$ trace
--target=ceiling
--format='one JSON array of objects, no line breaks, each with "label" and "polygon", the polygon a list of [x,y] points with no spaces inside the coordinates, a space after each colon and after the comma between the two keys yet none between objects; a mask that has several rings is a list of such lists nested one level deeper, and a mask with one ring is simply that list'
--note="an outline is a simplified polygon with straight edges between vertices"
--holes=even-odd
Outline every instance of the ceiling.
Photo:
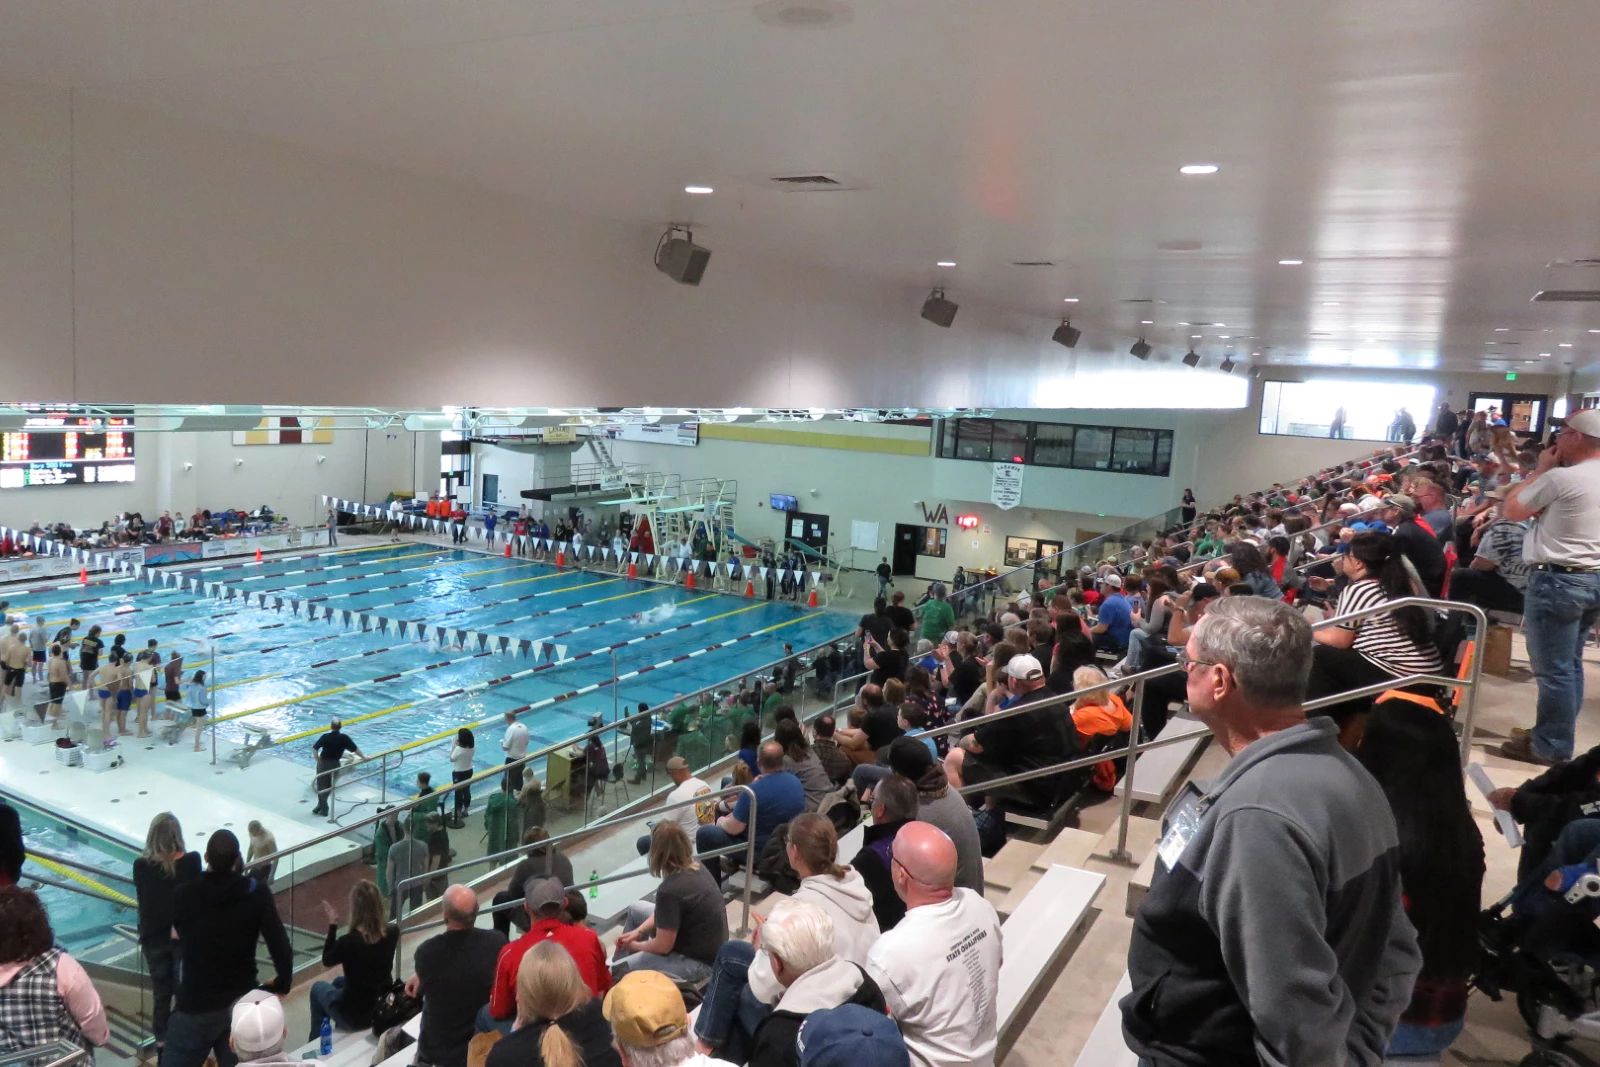
[{"label": "ceiling", "polygon": [[[52,86],[640,225],[690,221],[702,243],[861,272],[1043,315],[1070,313],[1089,343],[1125,346],[1137,336],[1247,361],[1561,372],[1600,366],[1600,305],[1530,303],[1540,288],[1600,288],[1600,267],[1550,265],[1600,255],[1600,127],[1589,114],[1600,93],[1600,20],[1589,0],[1208,0],[512,0],[138,0],[9,0],[0,7],[0,79]],[[848,188],[826,192],[781,192],[772,175],[832,174]],[[1182,164],[1216,164],[1214,175],[1182,176]],[[711,196],[686,196],[688,183],[714,186]]]}]

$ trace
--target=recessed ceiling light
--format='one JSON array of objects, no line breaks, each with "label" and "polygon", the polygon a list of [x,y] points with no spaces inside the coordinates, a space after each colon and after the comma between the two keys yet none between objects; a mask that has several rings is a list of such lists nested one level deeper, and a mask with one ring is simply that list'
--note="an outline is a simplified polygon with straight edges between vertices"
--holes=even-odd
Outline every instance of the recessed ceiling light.
[{"label": "recessed ceiling light", "polygon": [[952,268],[957,265],[955,261],[938,261],[936,265],[943,268]]},{"label": "recessed ceiling light", "polygon": [[1494,332],[1509,332],[1509,328],[1495,328]]},{"label": "recessed ceiling light", "polygon": [[1072,298],[1064,298],[1064,302],[1073,303],[1079,302],[1079,298]]},{"label": "recessed ceiling light", "polygon": [[1148,325],[1153,324],[1153,320],[1141,320],[1141,324]]},{"label": "recessed ceiling light", "polygon": [[1180,326],[1190,326],[1192,323],[1185,321],[1181,321],[1177,324]]},{"label": "recessed ceiling light", "polygon": [[1574,347],[1572,343],[1560,343],[1557,347],[1569,348]]},{"label": "recessed ceiling light", "polygon": [[1493,341],[1491,340],[1483,343],[1487,346],[1493,346],[1498,344],[1500,342]]},{"label": "recessed ceiling light", "polygon": [[1278,262],[1279,265],[1292,266],[1302,265],[1304,261],[1300,259],[1280,259]]},{"label": "recessed ceiling light", "polygon": [[1207,175],[1215,173],[1219,170],[1218,166],[1213,164],[1188,164],[1180,167],[1180,173],[1186,175]]},{"label": "recessed ceiling light", "polygon": [[1219,335],[1219,339],[1230,339],[1231,335]]},{"label": "recessed ceiling light", "polygon": [[[1540,355],[1541,358],[1551,358],[1551,353],[1547,352],[1541,352]],[[1529,362],[1534,362],[1530,360]]]},{"label": "recessed ceiling light", "polygon": [[1586,332],[1593,334],[1600,334],[1600,329],[1591,329]]},{"label": "recessed ceiling light", "polygon": [[1321,306],[1331,307],[1340,306],[1340,302],[1334,301],[1324,301]]},{"label": "recessed ceiling light", "polygon": [[714,191],[713,187],[704,185],[689,185],[685,187],[685,193],[693,195],[711,195]]},{"label": "recessed ceiling light", "polygon": [[1191,335],[1191,339],[1201,339],[1203,335]]}]

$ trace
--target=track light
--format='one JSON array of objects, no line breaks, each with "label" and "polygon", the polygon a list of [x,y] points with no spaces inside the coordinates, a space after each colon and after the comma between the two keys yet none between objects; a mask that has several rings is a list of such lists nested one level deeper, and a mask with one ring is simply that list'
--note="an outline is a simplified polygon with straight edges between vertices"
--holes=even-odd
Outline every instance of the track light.
[{"label": "track light", "polygon": [[942,328],[950,328],[958,309],[958,305],[946,299],[942,288],[934,288],[922,307],[920,317]]},{"label": "track light", "polygon": [[1219,366],[1220,371],[1224,373],[1231,373],[1235,366],[1234,360],[1225,357],[1221,364]]},{"label": "track light", "polygon": [[1081,331],[1071,326],[1069,320],[1063,319],[1062,323],[1054,332],[1052,339],[1057,343],[1070,349],[1075,347],[1081,336]]},{"label": "track light", "polygon": [[656,268],[680,284],[695,286],[699,285],[707,267],[711,253],[708,249],[694,244],[692,231],[683,227],[671,226],[658,242],[654,258]]},{"label": "track light", "polygon": [[1150,346],[1140,337],[1129,350],[1129,354],[1141,360],[1147,360],[1152,350]]},{"label": "track light", "polygon": [[1200,356],[1191,347],[1182,360],[1184,364],[1192,368],[1197,367],[1200,361]]}]

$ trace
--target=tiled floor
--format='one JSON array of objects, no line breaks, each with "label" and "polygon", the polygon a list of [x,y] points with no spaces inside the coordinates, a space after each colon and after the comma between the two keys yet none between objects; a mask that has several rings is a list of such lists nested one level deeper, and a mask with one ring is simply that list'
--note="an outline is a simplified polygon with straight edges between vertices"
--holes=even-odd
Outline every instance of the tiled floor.
[{"label": "tiled floor", "polygon": [[[1044,1067],[1074,1063],[1123,970],[1133,920],[1122,913],[1127,881],[1133,869],[1097,859],[1087,866],[1106,873],[1108,881],[1099,899],[1100,911],[1054,980],[1038,998],[1031,1020],[1014,1041],[1002,1067]],[[1503,759],[1484,750],[1505,740],[1511,727],[1532,725],[1535,686],[1527,671],[1526,651],[1519,636],[1514,642],[1512,676],[1505,678],[1486,676],[1475,724],[1475,759],[1483,763],[1497,784],[1515,784],[1537,774],[1540,768]],[[1443,1059],[1443,1063],[1477,1067],[1517,1064],[1530,1050],[1525,1029],[1510,998],[1498,1004],[1476,993],[1469,1003],[1467,1030]],[[1485,842],[1487,869],[1483,892],[1486,903],[1501,899],[1514,885],[1517,856],[1499,832],[1477,792],[1468,785]],[[1577,726],[1577,750],[1581,752],[1600,742],[1600,650],[1592,646],[1586,655],[1586,701]],[[1086,829],[1114,828],[1117,809],[1108,803],[1085,813],[1083,824]],[[1199,778],[1212,777],[1225,761],[1214,746],[1202,756],[1194,773]],[[1140,860],[1153,843],[1139,840],[1129,845]]]}]

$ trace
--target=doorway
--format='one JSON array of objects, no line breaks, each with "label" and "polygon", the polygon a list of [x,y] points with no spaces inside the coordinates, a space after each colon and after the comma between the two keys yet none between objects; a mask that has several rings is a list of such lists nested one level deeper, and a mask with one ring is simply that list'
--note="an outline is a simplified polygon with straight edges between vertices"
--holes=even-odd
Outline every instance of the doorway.
[{"label": "doorway", "polygon": [[785,517],[787,529],[784,539],[795,541],[805,545],[820,554],[826,554],[828,550],[828,536],[829,516],[795,511],[787,513]]},{"label": "doorway", "polygon": [[482,505],[491,506],[498,503],[498,475],[485,473],[482,477]]},{"label": "doorway", "polygon": [[1053,585],[1060,576],[1061,561],[1059,555],[1065,547],[1062,542],[1046,540],[1038,541],[1035,569],[1036,577],[1050,579]]},{"label": "doorway", "polygon": [[895,529],[895,536],[891,566],[893,575],[915,576],[917,558],[922,544],[924,527],[897,523]]}]

